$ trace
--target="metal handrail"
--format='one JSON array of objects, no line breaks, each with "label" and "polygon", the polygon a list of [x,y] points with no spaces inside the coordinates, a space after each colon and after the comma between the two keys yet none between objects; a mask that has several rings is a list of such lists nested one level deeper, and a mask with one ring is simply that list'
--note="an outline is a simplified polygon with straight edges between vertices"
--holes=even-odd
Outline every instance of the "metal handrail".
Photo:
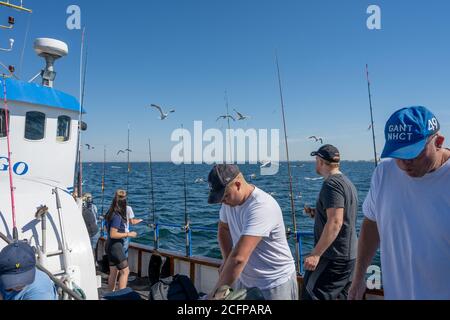
[{"label": "metal handrail", "polygon": [[[153,229],[154,229],[158,243],[159,243],[159,232],[161,227],[166,228],[179,229],[182,231],[184,230],[188,235],[189,246],[190,248],[188,256],[192,256],[192,231],[200,231],[217,232],[216,228],[196,226],[191,225],[185,226],[180,224],[166,223],[155,223],[148,226]],[[298,241],[298,248],[301,259],[305,256],[303,253],[303,237],[313,237],[315,233],[311,232],[303,232],[299,231],[295,234]],[[303,275],[304,271],[303,265],[301,263],[300,268],[300,274]]]},{"label": "metal handrail", "polygon": [[302,262],[301,264],[302,259],[305,255],[303,253],[303,242],[302,237],[313,237],[315,233],[311,232],[297,232],[296,236],[298,241],[298,247],[300,259],[300,264],[299,269],[300,275],[304,275],[304,268]]}]

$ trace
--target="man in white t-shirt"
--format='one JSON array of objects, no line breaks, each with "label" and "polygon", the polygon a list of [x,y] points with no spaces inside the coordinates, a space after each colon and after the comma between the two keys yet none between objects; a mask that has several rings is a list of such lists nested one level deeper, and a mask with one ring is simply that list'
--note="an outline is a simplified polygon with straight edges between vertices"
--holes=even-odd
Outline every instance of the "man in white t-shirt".
[{"label": "man in white t-shirt", "polygon": [[349,299],[362,299],[366,290],[365,277],[366,271],[374,256],[380,246],[382,275],[385,298],[389,300],[407,300],[450,299],[450,150],[443,147],[445,138],[439,132],[440,126],[436,117],[425,107],[412,107],[402,109],[393,114],[387,123],[385,131],[386,144],[381,158],[394,158],[382,162],[376,170],[372,179],[371,188],[363,206],[365,217],[359,237],[358,254],[353,283],[349,293]]},{"label": "man in white t-shirt", "polygon": [[213,292],[225,285],[231,286],[235,284],[236,289],[257,287],[261,290],[266,300],[298,300],[298,294],[297,280],[294,260],[287,241],[285,228],[281,209],[275,199],[260,189],[246,182],[238,167],[234,165],[216,165],[210,173],[208,179],[210,185],[209,204],[217,204],[222,203],[218,233],[218,239],[224,262],[219,271],[219,279]]}]

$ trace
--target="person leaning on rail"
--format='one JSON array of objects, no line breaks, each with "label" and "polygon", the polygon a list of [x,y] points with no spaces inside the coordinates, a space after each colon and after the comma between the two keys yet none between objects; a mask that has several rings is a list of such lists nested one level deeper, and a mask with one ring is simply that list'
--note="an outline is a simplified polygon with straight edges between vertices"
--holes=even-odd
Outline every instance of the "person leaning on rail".
[{"label": "person leaning on rail", "polygon": [[357,243],[356,223],[358,204],[357,190],[353,184],[340,170],[341,157],[338,149],[331,145],[325,145],[310,155],[316,157],[316,172],[325,179],[318,197],[316,209],[305,207],[305,212],[315,219],[314,231],[315,245],[310,255],[305,258],[305,271],[302,300],[326,300],[347,299],[355,264]]},{"label": "person leaning on rail", "polygon": [[382,276],[385,299],[396,300],[407,300],[450,299],[450,150],[444,147],[444,137],[440,132],[440,125],[435,115],[427,108],[419,106],[402,109],[394,113],[388,121],[385,128],[386,143],[381,158],[392,158],[382,162],[376,169],[372,179],[370,190],[363,205],[364,219],[361,230],[355,274],[348,299],[362,299],[366,290],[365,274],[378,247],[380,247]]},{"label": "person leaning on rail", "polygon": [[259,288],[266,300],[298,300],[298,287],[294,260],[287,242],[282,212],[277,202],[268,194],[256,187],[247,183],[238,167],[234,165],[217,165],[211,171],[208,178],[210,189],[208,204],[222,204],[220,211],[220,220],[218,230],[218,239],[224,262],[219,271],[219,279],[210,297],[211,299],[217,290],[225,285],[230,286],[235,285],[235,289],[242,289]]},{"label": "person leaning on rail", "polygon": [[32,247],[25,242],[19,241],[15,241],[4,248],[0,253],[0,299],[7,300],[58,300],[56,288],[54,284],[47,274],[41,271],[36,269],[36,257]]},{"label": "person leaning on rail", "polygon": [[119,281],[118,290],[126,289],[129,275],[128,259],[125,253],[124,246],[124,239],[129,237],[134,238],[137,236],[137,232],[126,232],[127,212],[127,193],[123,190],[117,190],[113,199],[111,206],[106,215],[106,226],[108,233],[108,238],[106,244],[106,252],[108,256],[110,271],[108,282],[108,289],[113,292],[116,290],[116,283]]}]

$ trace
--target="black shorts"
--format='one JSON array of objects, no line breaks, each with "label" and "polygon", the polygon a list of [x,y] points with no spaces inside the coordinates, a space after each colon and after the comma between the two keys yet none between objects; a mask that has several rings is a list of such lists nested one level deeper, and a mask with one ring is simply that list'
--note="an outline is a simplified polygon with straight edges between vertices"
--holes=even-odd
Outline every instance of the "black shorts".
[{"label": "black shorts", "polygon": [[304,283],[302,297],[303,300],[346,300],[348,295],[348,291],[351,285],[355,264],[355,260],[332,260],[325,258],[321,258],[315,271],[306,271],[304,278]]},{"label": "black shorts", "polygon": [[109,263],[110,266],[113,266],[120,270],[126,269],[128,266],[127,258],[124,252],[124,245],[123,240],[115,239],[109,239],[107,240],[106,249],[106,254],[108,255]]}]

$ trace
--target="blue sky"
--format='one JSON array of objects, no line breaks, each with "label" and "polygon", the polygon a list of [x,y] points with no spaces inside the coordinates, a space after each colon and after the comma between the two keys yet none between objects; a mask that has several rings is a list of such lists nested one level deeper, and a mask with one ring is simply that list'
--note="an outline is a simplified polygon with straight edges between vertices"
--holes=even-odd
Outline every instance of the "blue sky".
[{"label": "blue sky", "polygon": [[[224,128],[225,124],[216,122],[217,117],[225,112],[224,91],[228,91],[231,109],[235,108],[253,117],[248,121],[233,125],[234,128],[282,128],[274,52],[278,52],[283,81],[291,159],[310,160],[309,153],[320,146],[306,138],[311,135],[320,135],[340,149],[345,160],[367,160],[373,158],[371,134],[367,129],[370,123],[365,67],[366,62],[370,66],[377,143],[380,153],[384,142],[383,127],[390,114],[403,106],[424,105],[430,108],[440,120],[443,133],[450,138],[450,24],[448,20],[450,1],[378,1],[349,0],[345,1],[206,0],[132,1],[104,1],[26,0],[25,4],[34,9],[33,15],[16,13],[17,27],[11,34],[16,40],[16,50],[10,54],[2,54],[2,62],[18,66],[18,74],[27,81],[42,68],[43,62],[32,51],[32,40],[37,37],[52,37],[68,42],[71,51],[69,56],[55,63],[58,74],[55,87],[74,95],[79,96],[80,31],[66,29],[67,7],[72,4],[80,5],[82,12],[82,25],[87,27],[89,54],[85,107],[89,113],[84,117],[90,128],[83,138],[84,142],[94,145],[97,149],[83,153],[87,161],[103,161],[103,145],[107,145],[108,161],[125,161],[125,156],[115,156],[117,150],[126,148],[128,122],[131,127],[132,161],[148,160],[147,140],[151,137],[153,144],[153,159],[161,161],[169,160],[174,143],[170,141],[170,134],[183,123],[186,128],[191,129],[195,120],[202,120],[205,128]],[[381,7],[382,30],[368,30],[366,9],[372,3]],[[163,122],[157,120],[157,112],[144,108],[152,103],[175,108],[177,112]],[[20,61],[27,25],[31,22],[25,48],[22,69]],[[4,20],[10,13],[3,10],[0,18]],[[2,47],[7,45],[8,36],[4,33]]]}]

